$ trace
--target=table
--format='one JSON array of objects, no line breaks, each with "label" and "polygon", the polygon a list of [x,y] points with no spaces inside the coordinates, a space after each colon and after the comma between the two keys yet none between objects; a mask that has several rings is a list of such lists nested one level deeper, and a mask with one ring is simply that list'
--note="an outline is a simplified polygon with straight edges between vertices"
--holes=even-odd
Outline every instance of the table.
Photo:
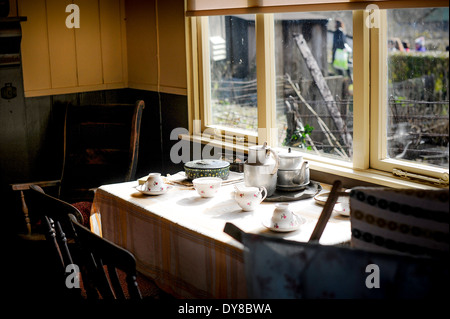
[{"label": "table", "polygon": [[[243,245],[222,231],[226,222],[231,222],[246,232],[261,233],[304,242],[308,241],[323,208],[311,198],[292,202],[290,206],[295,213],[305,218],[307,222],[294,232],[286,233],[274,233],[263,226],[262,221],[272,215],[276,202],[264,202],[253,212],[243,212],[234,200],[234,185],[223,186],[214,198],[201,198],[195,190],[175,186],[163,195],[155,196],[143,195],[135,189],[139,182],[130,182],[100,186],[96,191],[91,213],[91,230],[127,249],[136,256],[138,270],[155,281],[161,289],[179,298],[246,298],[246,285],[243,258]],[[333,212],[319,243],[326,245],[348,242],[351,238],[350,219]],[[327,189],[328,184],[322,186]]]}]

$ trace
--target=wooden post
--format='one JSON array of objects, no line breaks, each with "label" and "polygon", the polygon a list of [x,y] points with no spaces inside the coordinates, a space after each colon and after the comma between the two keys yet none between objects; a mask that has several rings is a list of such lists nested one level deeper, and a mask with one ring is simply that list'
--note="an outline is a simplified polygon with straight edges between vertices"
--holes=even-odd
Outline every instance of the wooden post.
[{"label": "wooden post", "polygon": [[348,148],[348,154],[351,155],[352,151],[352,136],[348,132],[345,124],[342,118],[339,110],[333,98],[330,90],[316,61],[309,48],[302,34],[296,34],[294,37],[296,41],[298,47],[304,58],[306,63],[317,86],[323,98],[335,124],[340,133],[341,137]]}]

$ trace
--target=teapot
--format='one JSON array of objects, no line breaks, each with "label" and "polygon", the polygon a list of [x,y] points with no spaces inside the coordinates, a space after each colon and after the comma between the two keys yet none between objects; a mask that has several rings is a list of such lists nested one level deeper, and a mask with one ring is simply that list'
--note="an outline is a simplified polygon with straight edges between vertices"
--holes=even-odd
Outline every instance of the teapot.
[{"label": "teapot", "polygon": [[274,157],[276,164],[274,168],[273,173],[275,173],[277,169],[279,164],[279,160],[278,156],[276,152],[271,150],[271,149],[268,145],[267,147],[267,142],[263,142],[265,143],[262,145],[250,146],[248,149],[248,157],[247,162],[248,164],[263,165],[269,163],[270,154]]},{"label": "teapot", "polygon": [[287,152],[277,154],[279,158],[280,163],[277,175],[277,186],[286,187],[294,187],[303,186],[309,184],[310,178],[309,161],[304,161],[301,153],[293,151],[289,148]]},{"label": "teapot", "polygon": [[267,196],[271,196],[275,192],[277,180],[277,174],[279,163],[279,159],[277,153],[270,148],[266,142],[262,145],[258,145],[249,147],[248,152],[248,158],[244,165],[244,176],[245,186],[252,187],[250,186],[257,187],[263,186],[267,191]]}]

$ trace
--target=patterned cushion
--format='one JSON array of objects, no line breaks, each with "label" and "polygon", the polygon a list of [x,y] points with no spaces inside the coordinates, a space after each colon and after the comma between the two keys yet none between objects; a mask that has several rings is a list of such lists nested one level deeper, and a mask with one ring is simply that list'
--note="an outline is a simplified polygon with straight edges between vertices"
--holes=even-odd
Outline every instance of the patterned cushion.
[{"label": "patterned cushion", "polygon": [[350,200],[352,239],[352,247],[375,251],[397,253],[420,256],[442,256],[449,253],[449,189],[431,190],[397,189],[357,187],[352,189],[350,196]]},{"label": "patterned cushion", "polygon": [[90,222],[91,208],[92,204],[91,202],[83,201],[84,202],[80,202],[72,203],[72,205],[78,209],[82,215],[83,217],[83,226],[84,226],[89,229],[90,229]]}]

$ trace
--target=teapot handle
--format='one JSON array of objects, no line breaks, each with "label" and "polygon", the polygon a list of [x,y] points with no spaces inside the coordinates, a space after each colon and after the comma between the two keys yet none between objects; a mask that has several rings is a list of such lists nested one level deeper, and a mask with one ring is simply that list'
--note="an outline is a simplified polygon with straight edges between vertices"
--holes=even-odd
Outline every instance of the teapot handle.
[{"label": "teapot handle", "polygon": [[279,158],[276,151],[275,151],[270,148],[269,147],[269,151],[273,156],[275,161],[275,165],[273,171],[272,170],[271,175],[273,175],[278,171],[279,163]]}]

